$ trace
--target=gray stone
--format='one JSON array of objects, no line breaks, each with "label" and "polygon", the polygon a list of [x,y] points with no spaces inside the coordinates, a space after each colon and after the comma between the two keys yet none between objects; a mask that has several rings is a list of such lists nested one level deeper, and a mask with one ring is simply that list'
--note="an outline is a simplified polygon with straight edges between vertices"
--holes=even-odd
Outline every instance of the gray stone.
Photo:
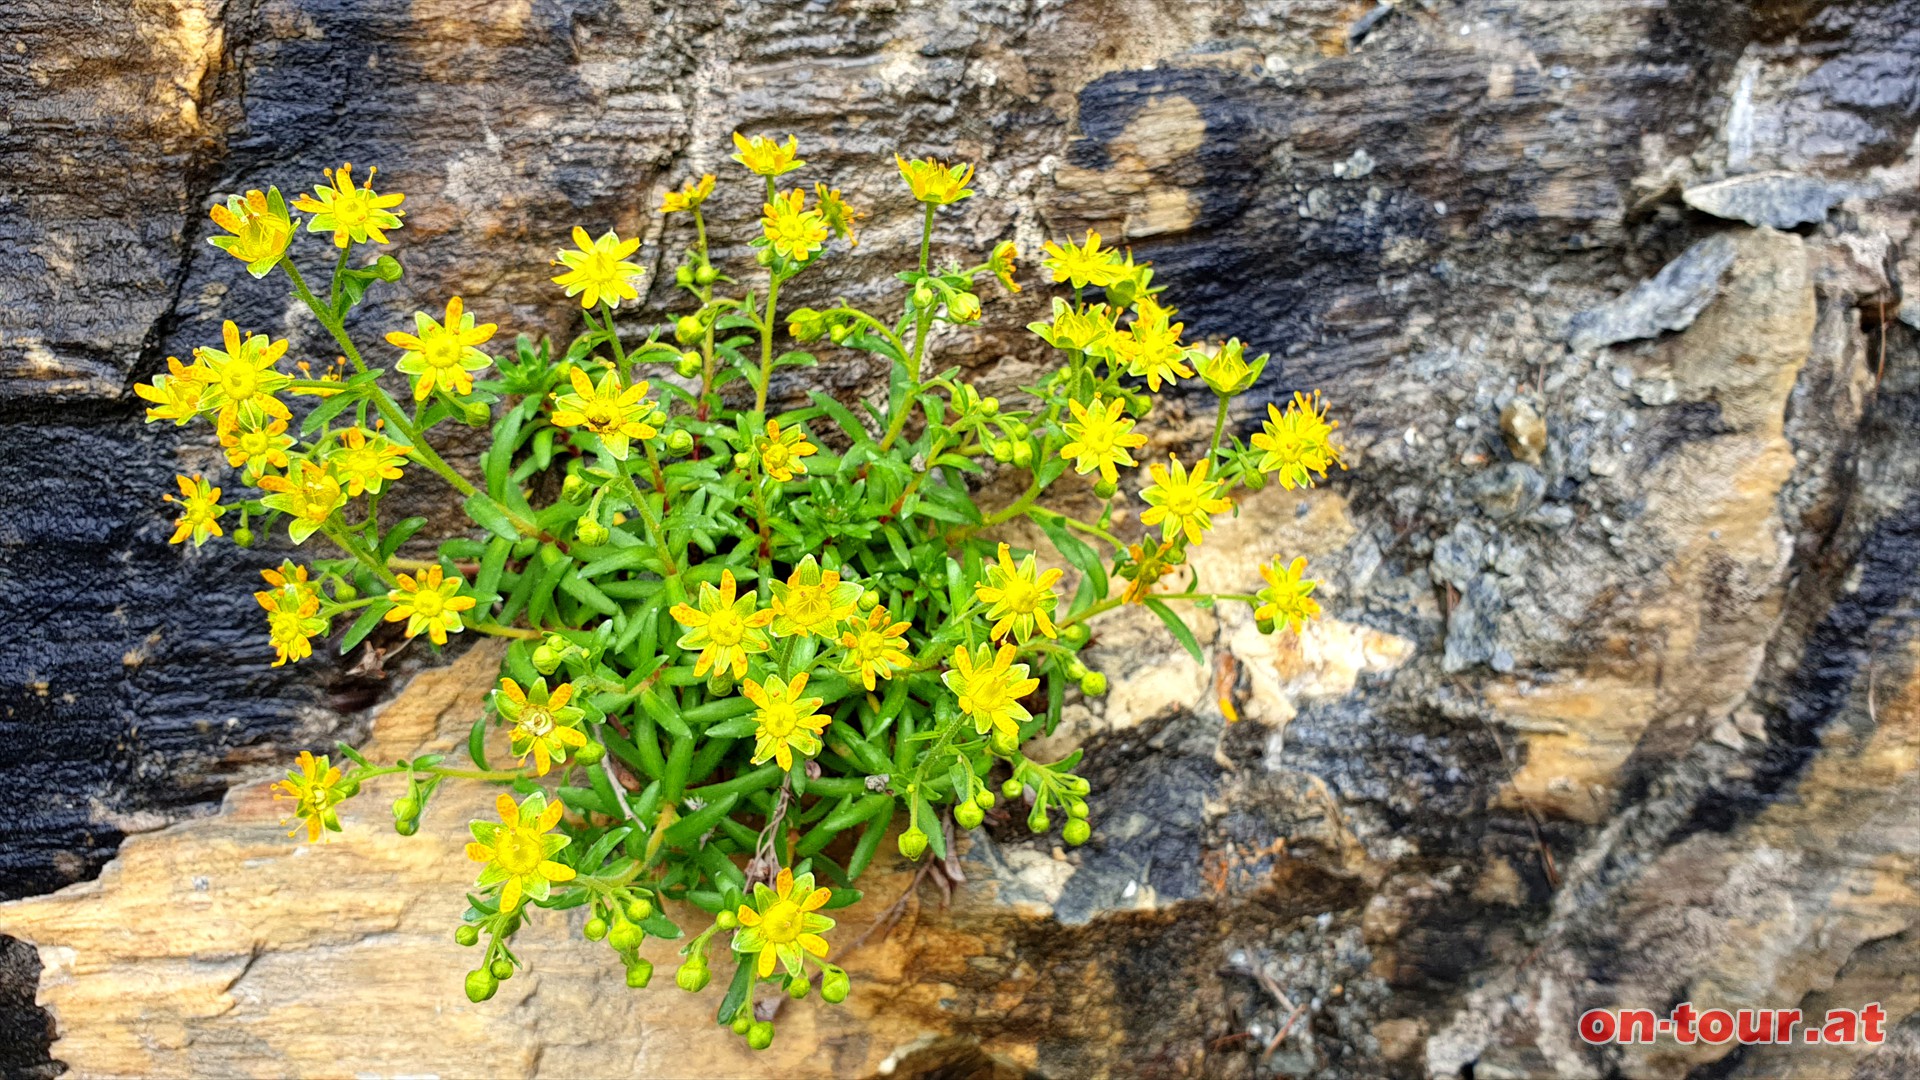
[{"label": "gray stone", "polygon": [[1722,278],[1735,259],[1735,247],[1732,238],[1718,233],[1693,244],[1684,253],[1661,269],[1655,276],[1614,301],[1578,314],[1570,322],[1569,345],[1578,353],[1621,342],[1658,336],[1659,332],[1685,330],[1716,295]]},{"label": "gray stone", "polygon": [[1471,485],[1471,496],[1483,512],[1496,519],[1507,519],[1523,514],[1539,504],[1545,493],[1545,480],[1532,466],[1519,462],[1509,462],[1494,467],[1475,477]]},{"label": "gray stone", "polygon": [[1823,221],[1833,206],[1854,192],[1851,185],[1835,184],[1812,177],[1782,172],[1768,172],[1730,178],[1685,189],[1683,199],[1688,206],[1723,219],[1742,221],[1750,225],[1784,229]]}]

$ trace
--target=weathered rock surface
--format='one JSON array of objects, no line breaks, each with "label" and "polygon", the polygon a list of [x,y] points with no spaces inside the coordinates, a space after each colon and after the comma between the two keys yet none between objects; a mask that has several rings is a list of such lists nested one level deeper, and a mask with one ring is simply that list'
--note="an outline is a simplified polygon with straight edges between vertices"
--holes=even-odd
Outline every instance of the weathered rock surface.
[{"label": "weathered rock surface", "polygon": [[1832,207],[1848,196],[1847,186],[1827,183],[1816,178],[1780,172],[1773,172],[1730,178],[1688,188],[1682,193],[1685,205],[1722,218],[1741,221],[1753,226],[1785,229],[1822,222]]},{"label": "weathered rock surface", "polygon": [[[1337,1075],[1898,1075],[1917,1058],[1911,978],[1920,833],[1912,613],[1920,606],[1920,334],[1916,334],[1920,4],[1899,0],[1356,4],[1325,2],[857,4],[177,0],[91,7],[25,0],[0,21],[0,576],[16,609],[0,639],[0,897],[53,893],[0,910],[8,945],[0,982],[0,1070],[97,1073],[627,1073],[654,1067],[837,1073],[1030,1068],[1049,1074]],[[592,948],[548,925],[533,973],[482,1011],[461,1002],[445,893],[464,872],[445,828],[405,841],[376,830],[297,856],[260,796],[262,771],[304,747],[361,736],[385,681],[326,665],[270,670],[247,579],[280,553],[169,550],[158,496],[171,470],[213,467],[205,437],[142,427],[128,387],[235,319],[329,359],[320,329],[206,243],[205,206],[227,191],[312,182],[323,165],[374,163],[414,210],[394,246],[410,272],[352,327],[364,340],[454,292],[509,332],[567,334],[575,314],[544,277],[573,222],[643,235],[648,266],[669,267],[686,236],[651,212],[664,188],[725,162],[731,130],[799,133],[811,171],[871,212],[860,248],[796,291],[794,302],[877,294],[915,220],[887,165],[895,148],[979,161],[982,198],[943,220],[935,244],[956,256],[1094,227],[1154,261],[1191,331],[1274,352],[1265,390],[1325,389],[1354,467],[1315,493],[1262,492],[1200,566],[1208,581],[1245,581],[1254,555],[1309,554],[1330,618],[1302,637],[1261,638],[1235,611],[1197,621],[1209,662],[1198,670],[1147,621],[1106,624],[1096,654],[1115,690],[1072,709],[1058,740],[1089,745],[1096,840],[1063,860],[992,828],[971,848],[956,903],[855,956],[870,984],[843,1012],[793,1006],[772,1057],[738,1062],[682,994],[626,991]],[[1880,1000],[1901,1022],[1883,1050],[1582,1045],[1572,1019],[1592,1005],[1665,1007],[1683,1001],[1812,1008]],[[1003,397],[1033,375],[1033,287],[937,347]],[[1850,193],[1811,222],[1691,213],[1685,194],[1781,171]],[[486,657],[416,676],[375,727],[396,753],[454,720]],[[1207,401],[1166,397],[1153,453],[1205,438]],[[774,390],[868,393],[876,371],[837,359]],[[1713,256],[1688,287],[1615,308],[1690,250]],[[731,249],[757,201],[738,185],[714,204]],[[1579,315],[1634,315],[1625,335]],[[616,1035],[580,1019],[591,1000]]]}]

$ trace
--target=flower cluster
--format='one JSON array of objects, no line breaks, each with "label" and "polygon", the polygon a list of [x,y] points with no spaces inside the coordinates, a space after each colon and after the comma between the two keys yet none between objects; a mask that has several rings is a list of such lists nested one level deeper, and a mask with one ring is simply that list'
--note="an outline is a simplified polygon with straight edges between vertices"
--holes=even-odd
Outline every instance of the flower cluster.
[{"label": "flower cluster", "polygon": [[[1203,654],[1179,607],[1245,603],[1261,630],[1299,632],[1321,613],[1303,558],[1269,560],[1256,593],[1202,593],[1181,570],[1246,488],[1311,486],[1345,464],[1319,395],[1295,393],[1242,442],[1229,406],[1263,384],[1266,362],[1239,341],[1193,342],[1150,268],[1092,233],[1043,245],[1043,276],[1062,290],[1031,330],[1053,359],[1048,375],[1007,406],[933,360],[943,327],[978,323],[991,296],[1021,292],[1018,248],[1003,239],[978,263],[936,259],[934,217],[978,195],[973,164],[894,158],[921,232],[896,310],[779,308],[782,289],[854,244],[861,213],[828,184],[781,186],[804,162],[797,139],[734,135],[760,216],[739,223],[754,264],[733,277],[715,265],[707,217],[718,180],[704,172],[661,194],[672,288],[643,274],[637,238],[577,226],[553,260],[551,300],[578,300],[576,332],[560,343],[520,335],[508,350],[458,295],[385,333],[388,352],[364,357],[347,329],[347,313],[403,274],[387,247],[403,225],[402,201],[344,165],[289,206],[276,189],[234,195],[211,209],[212,243],[261,279],[279,272],[344,360],[317,377],[288,342],[236,326],[136,387],[152,423],[210,422],[233,477],[178,476],[172,541],[256,543],[256,528],[329,550],[262,571],[261,606],[275,665],[303,660],[336,631],[342,653],[374,639],[369,664],[415,638],[436,648],[469,631],[508,639],[502,672],[458,763],[438,752],[380,765],[342,744],[337,761],[305,752],[275,791],[310,841],[343,829],[339,808],[377,778],[405,785],[391,805],[394,829],[411,836],[444,782],[499,784],[496,819],[468,823],[475,880],[454,939],[482,950],[464,990],[482,1002],[521,969],[514,935],[541,911],[585,908],[584,936],[608,944],[635,989],[650,984],[645,938],[681,939],[686,919],[708,922],[682,949],[674,985],[696,993],[709,984],[715,947],[733,963],[719,1018],[758,1049],[775,1035],[751,1004],[756,984],[839,1003],[850,976],[829,961],[835,919],[897,820],[899,856],[951,858],[954,835],[1022,812],[1027,828],[1079,846],[1094,835],[1078,754],[1048,762],[1027,756],[1074,695],[1098,697],[1108,680],[1081,660],[1097,617],[1128,604],[1149,607],[1198,661]],[[1145,422],[1165,395],[1211,392],[1217,405],[1210,446],[1148,455]],[[388,493],[428,473],[454,492],[475,530],[431,544],[424,517],[396,519]],[[873,356],[893,373],[880,402],[847,404],[787,374],[850,354]],[[432,436],[463,424],[491,434],[471,476],[440,457]],[[315,295],[295,261],[302,224],[336,263],[324,295]],[[1060,483],[1091,487],[1099,513],[1075,518],[1043,503]],[[1008,472],[1026,486],[1010,503],[983,508],[975,474]],[[660,324],[635,322],[634,308],[675,312]],[[1018,535],[1045,535],[1043,549],[1015,548]]]}]

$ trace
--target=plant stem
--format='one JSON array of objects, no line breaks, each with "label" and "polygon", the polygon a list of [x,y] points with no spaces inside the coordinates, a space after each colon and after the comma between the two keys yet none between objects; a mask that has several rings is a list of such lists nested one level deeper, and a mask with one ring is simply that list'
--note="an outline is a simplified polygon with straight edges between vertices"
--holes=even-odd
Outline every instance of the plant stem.
[{"label": "plant stem", "polygon": [[399,588],[399,582],[391,570],[381,562],[344,528],[340,524],[337,516],[321,527],[321,531],[337,546],[360,562],[370,571],[393,588]]},{"label": "plant stem", "polygon": [[341,347],[344,354],[360,373],[365,373],[368,369],[359,352],[345,332],[343,323],[334,317],[330,309],[320,303],[307,286],[290,256],[283,256],[279,264],[289,276],[296,294],[308,307]]},{"label": "plant stem", "polygon": [[773,356],[772,351],[773,332],[776,319],[776,308],[781,279],[778,274],[770,274],[770,285],[765,307],[765,317],[762,321],[762,352],[759,381],[756,390],[756,414],[765,417],[769,389]]},{"label": "plant stem", "polygon": [[1209,455],[1209,460],[1218,453],[1221,445],[1224,429],[1228,416],[1229,398],[1224,395],[1219,395],[1216,419]]}]

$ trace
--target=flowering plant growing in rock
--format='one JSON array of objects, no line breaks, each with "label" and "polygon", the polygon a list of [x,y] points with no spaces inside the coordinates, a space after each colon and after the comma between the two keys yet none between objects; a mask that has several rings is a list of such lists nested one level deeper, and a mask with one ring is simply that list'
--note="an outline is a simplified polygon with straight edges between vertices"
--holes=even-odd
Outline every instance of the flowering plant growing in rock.
[{"label": "flowering plant growing in rock", "polygon": [[[395,828],[411,835],[445,781],[499,784],[498,818],[468,825],[475,880],[456,939],[483,950],[465,990],[483,1001],[520,967],[512,936],[535,912],[585,908],[584,936],[609,944],[638,988],[653,974],[638,945],[705,923],[683,946],[676,984],[701,991],[715,955],[733,962],[717,1018],[762,1048],[774,1031],[747,1006],[756,981],[841,1002],[850,980],[830,959],[834,921],[895,823],[905,858],[947,857],[953,824],[971,830],[1000,799],[1025,806],[1028,827],[1080,845],[1091,836],[1078,759],[1034,761],[1021,748],[1056,725],[1069,694],[1101,695],[1107,679],[1079,660],[1093,618],[1126,604],[1145,605],[1200,660],[1179,605],[1249,604],[1264,631],[1318,615],[1303,560],[1274,557],[1254,595],[1163,588],[1243,487],[1311,485],[1341,460],[1317,396],[1268,405],[1264,429],[1245,445],[1227,430],[1228,404],[1255,384],[1265,363],[1236,342],[1190,344],[1149,268],[1095,235],[1044,247],[1046,275],[1069,291],[1032,330],[1054,348],[1058,365],[1014,406],[984,395],[929,354],[937,325],[977,322],[988,294],[1020,291],[1011,241],[973,265],[936,265],[930,244],[934,215],[973,196],[971,166],[896,161],[924,216],[896,313],[845,305],[780,310],[781,290],[853,240],[857,214],[828,186],[783,188],[779,178],[802,167],[797,142],[735,136],[737,160],[765,186],[754,265],[733,276],[711,261],[705,207],[716,181],[705,175],[664,196],[663,213],[689,215],[697,240],[673,272],[684,314],[639,336],[614,316],[640,298],[636,240],[575,227],[551,280],[579,303],[584,330],[561,351],[525,335],[507,349],[459,296],[364,353],[344,328],[345,314],[402,267],[379,250],[403,229],[403,199],[342,166],[310,195],[250,192],[213,209],[218,244],[262,279],[277,271],[339,346],[341,364],[281,370],[288,343],[226,323],[223,338],[137,388],[152,420],[212,422],[234,476],[178,478],[176,543],[276,530],[323,550],[264,572],[263,607],[276,665],[305,658],[322,638],[350,651],[382,624],[438,645],[469,631],[511,640],[488,714],[474,719],[466,756],[373,763],[343,743],[336,761],[306,753],[276,790],[310,840],[340,829],[339,805],[391,777]],[[848,403],[816,391],[798,408],[770,409],[773,374],[853,350],[883,357],[891,374],[884,396]],[[1139,461],[1156,392],[1197,377],[1218,399],[1211,444],[1187,460]],[[422,557],[424,519],[382,515],[382,497],[424,471],[455,493],[475,527]],[[446,462],[430,437],[447,424],[491,429],[472,478]],[[304,224],[337,253],[321,293],[311,289],[292,252]],[[1090,476],[1099,513],[1070,517],[1045,501],[1067,473]],[[969,481],[989,468],[1014,470],[1026,487],[1005,506],[981,506]],[[1053,550],[1017,551],[995,530],[1024,518]],[[1136,530],[1122,473],[1141,479]]]}]

